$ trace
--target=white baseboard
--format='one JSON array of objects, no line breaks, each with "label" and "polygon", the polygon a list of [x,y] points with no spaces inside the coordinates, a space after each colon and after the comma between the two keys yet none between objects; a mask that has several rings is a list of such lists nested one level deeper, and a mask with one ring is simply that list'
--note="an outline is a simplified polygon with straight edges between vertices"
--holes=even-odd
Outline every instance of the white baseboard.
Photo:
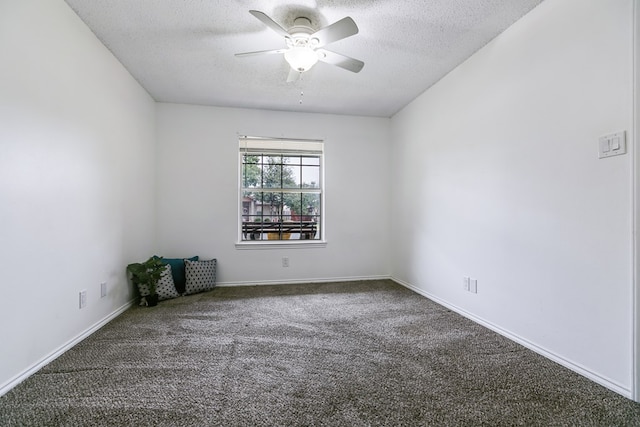
[{"label": "white baseboard", "polygon": [[252,281],[230,282],[224,282],[216,283],[216,286],[223,287],[249,286],[270,285],[300,284],[317,283],[345,282],[358,281],[381,280],[388,280],[392,278],[387,275],[382,275],[378,276],[339,277],[323,278],[310,278],[286,280],[268,280]]},{"label": "white baseboard", "polygon": [[462,309],[459,307],[441,299],[417,287],[398,279],[391,277],[391,280],[463,316],[539,354],[583,376],[609,389],[632,400],[632,392],[629,388],[619,384],[612,380],[598,374],[579,364],[565,358],[551,351],[531,342],[526,339],[515,334]]},{"label": "white baseboard", "polygon": [[26,379],[70,349],[89,336],[106,324],[134,305],[137,300],[131,300],[91,326],[34,364],[6,382],[0,385],[0,396],[2,396]]}]

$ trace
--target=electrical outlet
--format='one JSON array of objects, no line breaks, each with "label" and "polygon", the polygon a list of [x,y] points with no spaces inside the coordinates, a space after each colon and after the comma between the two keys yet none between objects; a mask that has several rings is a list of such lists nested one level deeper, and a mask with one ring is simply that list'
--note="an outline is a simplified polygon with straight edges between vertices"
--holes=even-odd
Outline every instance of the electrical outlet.
[{"label": "electrical outlet", "polygon": [[284,256],[286,257],[282,257],[282,266],[285,267],[289,267],[289,257]]},{"label": "electrical outlet", "polygon": [[81,309],[85,307],[87,302],[87,291],[85,290],[81,290],[79,293],[79,308]]},{"label": "electrical outlet", "polygon": [[472,293],[477,293],[477,279],[471,279],[470,282],[469,291]]},{"label": "electrical outlet", "polygon": [[107,284],[106,282],[102,282],[100,285],[100,297],[102,298],[106,297],[107,293]]},{"label": "electrical outlet", "polygon": [[470,291],[470,278],[466,276],[464,277],[463,278],[463,289],[466,291]]}]

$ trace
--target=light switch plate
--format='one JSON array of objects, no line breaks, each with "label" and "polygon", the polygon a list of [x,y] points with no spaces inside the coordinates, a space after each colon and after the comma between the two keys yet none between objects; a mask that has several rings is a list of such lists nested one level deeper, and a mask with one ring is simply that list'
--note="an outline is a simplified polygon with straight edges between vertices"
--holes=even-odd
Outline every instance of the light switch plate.
[{"label": "light switch plate", "polygon": [[626,146],[626,136],[625,131],[615,133],[611,134],[600,137],[598,142],[599,158],[605,158],[619,155],[627,153]]}]

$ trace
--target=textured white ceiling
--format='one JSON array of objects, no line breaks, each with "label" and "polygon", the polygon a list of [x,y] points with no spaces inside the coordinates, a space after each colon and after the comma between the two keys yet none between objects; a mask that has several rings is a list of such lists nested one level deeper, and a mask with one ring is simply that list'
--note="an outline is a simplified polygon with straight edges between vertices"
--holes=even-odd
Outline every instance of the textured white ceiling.
[{"label": "textured white ceiling", "polygon": [[[150,94],[157,101],[179,103],[387,117],[391,116],[542,1],[532,0],[207,0],[65,0],[70,6]],[[284,28],[289,28],[297,16],[310,17],[315,28],[321,28],[350,15],[359,27],[359,34],[326,46],[330,50],[365,61],[364,69],[357,74],[320,62],[296,83],[286,83],[289,68],[281,54],[237,58],[234,53],[281,48],[285,46],[283,39],[248,12],[252,9],[263,11]]]}]

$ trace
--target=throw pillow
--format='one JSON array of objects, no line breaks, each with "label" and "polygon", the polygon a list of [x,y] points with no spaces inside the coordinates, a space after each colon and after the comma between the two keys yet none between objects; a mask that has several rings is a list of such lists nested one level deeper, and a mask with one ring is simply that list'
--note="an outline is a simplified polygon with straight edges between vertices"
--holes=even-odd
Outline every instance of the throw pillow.
[{"label": "throw pillow", "polygon": [[[162,262],[171,266],[171,272],[176,289],[179,294],[184,294],[185,292],[186,277],[185,274],[185,258],[162,258]],[[196,261],[199,259],[198,255],[187,259],[192,261]]]},{"label": "throw pillow", "polygon": [[217,259],[213,259],[211,260],[203,260],[197,261],[185,260],[186,283],[185,292],[188,295],[213,289],[215,287]]},{"label": "throw pillow", "polygon": [[156,286],[156,292],[158,296],[158,301],[179,297],[180,295],[177,291],[174,282],[170,265],[166,265],[161,277]]}]

